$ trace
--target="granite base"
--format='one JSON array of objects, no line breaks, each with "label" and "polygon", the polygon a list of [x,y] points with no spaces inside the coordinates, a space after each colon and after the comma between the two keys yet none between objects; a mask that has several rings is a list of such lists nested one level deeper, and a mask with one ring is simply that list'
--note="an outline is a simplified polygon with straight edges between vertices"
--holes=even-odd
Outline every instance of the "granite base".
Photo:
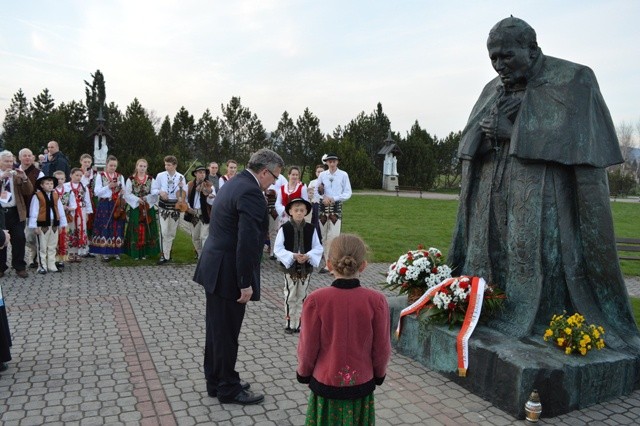
[{"label": "granite base", "polygon": [[543,340],[524,339],[518,340],[486,327],[478,326],[469,340],[469,366],[466,377],[458,377],[457,372],[456,339],[459,327],[435,326],[420,321],[413,315],[404,318],[402,336],[396,340],[395,333],[400,311],[407,306],[405,297],[389,298],[391,313],[393,346],[401,353],[418,361],[430,369],[440,372],[456,383],[519,419],[525,418],[524,406],[533,388],[538,390],[542,405],[542,417],[552,417],[628,394],[640,387],[640,357],[605,348],[599,351],[593,350],[585,356],[568,355]]}]

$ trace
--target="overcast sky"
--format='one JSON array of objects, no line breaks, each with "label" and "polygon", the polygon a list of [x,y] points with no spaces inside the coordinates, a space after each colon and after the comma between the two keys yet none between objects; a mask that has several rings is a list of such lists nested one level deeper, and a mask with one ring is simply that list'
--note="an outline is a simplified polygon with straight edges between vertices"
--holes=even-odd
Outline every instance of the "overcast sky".
[{"label": "overcast sky", "polygon": [[486,54],[486,34],[497,21],[512,14],[527,21],[538,33],[538,42],[544,53],[590,66],[595,72],[615,123],[640,121],[640,0],[443,1],[255,0],[104,1],[79,0],[31,1],[0,0],[3,21],[0,27],[0,123],[12,97],[21,87],[29,101],[47,87],[57,103],[85,99],[83,81],[98,69],[105,75],[108,102],[115,102],[124,111],[136,96],[144,107],[161,117],[174,115],[183,105],[197,120],[208,107],[214,116],[221,116],[220,105],[228,103],[232,96],[241,96],[242,104],[258,115],[267,131],[274,130],[284,110],[296,119],[307,106],[318,118],[325,134],[347,123],[361,112],[371,113],[380,101],[394,131],[405,134],[416,120],[428,131],[441,137],[463,128],[470,111],[484,84],[495,76]]}]

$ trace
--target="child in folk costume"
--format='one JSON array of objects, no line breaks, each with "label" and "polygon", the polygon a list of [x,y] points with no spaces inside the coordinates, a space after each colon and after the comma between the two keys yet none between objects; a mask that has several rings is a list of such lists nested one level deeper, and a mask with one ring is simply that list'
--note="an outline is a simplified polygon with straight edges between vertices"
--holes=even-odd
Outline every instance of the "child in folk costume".
[{"label": "child in folk costume", "polygon": [[87,229],[87,216],[93,212],[90,193],[81,181],[84,174],[80,168],[73,168],[71,171],[71,181],[64,184],[65,192],[65,196],[75,199],[76,208],[68,208],[68,227],[67,227],[69,259],[70,262],[80,262],[80,257],[86,255],[89,249]]},{"label": "child in folk costume", "polygon": [[[81,182],[84,187],[89,193],[91,204],[91,211],[93,212],[87,214],[86,228],[88,237],[90,238],[93,225],[94,213],[96,209],[96,205],[97,201],[94,195],[94,189],[95,177],[97,173],[96,169],[92,167],[93,160],[91,155],[85,153],[81,155],[80,160],[81,169],[83,173],[81,180]],[[95,256],[89,252],[87,248],[86,252],[81,256],[91,258]]]},{"label": "child in folk costume", "polygon": [[[54,190],[54,182],[55,178],[51,176],[46,176],[39,178],[36,182],[36,186],[38,190],[33,196],[30,206],[29,221],[28,227],[34,229],[37,237],[38,255],[38,273],[45,274],[48,272],[57,272],[62,271],[56,265],[56,250],[58,245],[59,231],[67,226],[66,216],[62,202],[58,192]],[[71,199],[69,204],[75,208],[75,200]]]},{"label": "child in folk costume", "polygon": [[94,224],[90,244],[90,252],[99,255],[103,256],[103,260],[108,261],[114,257],[118,259],[123,250],[124,240],[124,230],[126,222],[126,202],[123,197],[125,183],[122,175],[116,171],[118,163],[116,157],[109,155],[105,171],[98,173],[95,178],[95,195],[98,199],[96,210],[94,214]]},{"label": "child in folk costume", "polygon": [[389,309],[386,298],[381,292],[362,287],[358,277],[366,267],[366,247],[363,241],[355,235],[344,234],[333,239],[326,264],[336,277],[331,286],[313,291],[304,302],[302,320],[303,324],[297,349],[298,359],[297,378],[300,383],[308,383],[311,390],[305,424],[322,425],[347,424],[375,424],[374,389],[383,383],[391,351]]},{"label": "child in folk costume", "polygon": [[158,224],[156,210],[154,206],[157,200],[159,190],[153,186],[154,178],[147,174],[148,164],[145,159],[139,159],[136,163],[135,173],[127,180],[125,188],[125,198],[129,206],[129,216],[125,236],[124,253],[135,259],[142,259],[159,255]]},{"label": "child in folk costume", "polygon": [[308,201],[302,198],[296,198],[289,201],[286,207],[286,213],[291,219],[279,229],[275,242],[275,254],[284,269],[284,282],[285,332],[289,334],[300,331],[302,306],[307,294],[313,268],[318,266],[322,258],[323,249],[314,226],[305,221],[305,216],[311,212],[312,206]]},{"label": "child in folk costume", "polygon": [[300,169],[296,166],[291,166],[288,173],[289,178],[288,183],[281,186],[277,192],[277,198],[275,207],[280,219],[280,224],[286,223],[289,219],[285,208],[290,200],[298,198],[302,198],[308,201],[309,200],[306,185],[300,181]]},{"label": "child in folk costume", "polygon": [[[58,197],[62,203],[67,221],[67,224],[70,220],[70,211],[71,209],[69,205],[70,194],[65,191],[66,175],[64,171],[58,170],[53,173],[53,176],[56,180],[57,186],[53,189],[58,195]],[[67,258],[68,247],[67,232],[65,228],[61,228],[58,232],[58,245],[56,253],[56,265],[58,269],[64,269]]]},{"label": "child in folk costume", "polygon": [[192,225],[191,231],[192,243],[199,259],[205,241],[209,233],[209,224],[210,220],[211,206],[215,197],[215,191],[212,184],[207,178],[209,174],[209,170],[203,166],[199,166],[191,172],[195,179],[189,182],[187,188],[187,200],[189,208],[184,216],[184,220]]}]

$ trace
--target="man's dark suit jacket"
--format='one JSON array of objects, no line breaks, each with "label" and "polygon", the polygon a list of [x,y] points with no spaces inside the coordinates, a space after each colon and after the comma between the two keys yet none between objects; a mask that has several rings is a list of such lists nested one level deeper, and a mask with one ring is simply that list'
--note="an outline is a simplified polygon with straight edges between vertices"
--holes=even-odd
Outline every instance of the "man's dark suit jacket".
[{"label": "man's dark suit jacket", "polygon": [[203,286],[207,292],[216,294],[225,299],[236,300],[240,297],[240,289],[251,286],[253,290],[252,301],[260,300],[260,263],[265,237],[268,227],[268,221],[266,201],[257,181],[249,171],[245,170],[229,181],[221,188],[215,199],[212,207],[209,233],[196,268],[193,280]]}]

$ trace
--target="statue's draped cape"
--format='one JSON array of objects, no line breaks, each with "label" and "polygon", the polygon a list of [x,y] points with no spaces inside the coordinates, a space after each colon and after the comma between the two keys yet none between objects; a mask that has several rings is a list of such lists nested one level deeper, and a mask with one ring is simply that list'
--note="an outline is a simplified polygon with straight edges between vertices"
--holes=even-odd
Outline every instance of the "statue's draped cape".
[{"label": "statue's draped cape", "polygon": [[503,314],[489,325],[507,334],[520,338],[533,335],[540,339],[553,314],[580,312],[589,322],[606,327],[606,345],[618,349],[629,349],[636,353],[640,351],[640,338],[632,313],[616,250],[607,179],[605,167],[623,162],[614,126],[593,72],[587,67],[541,54],[533,68],[535,72],[528,80],[510,140],[505,142],[503,151],[482,150],[483,135],[479,122],[490,114],[504,89],[499,77],[488,83],[473,109],[462,136],[459,153],[463,168],[459,210],[448,261],[457,274],[481,276],[505,290],[508,298]]}]

